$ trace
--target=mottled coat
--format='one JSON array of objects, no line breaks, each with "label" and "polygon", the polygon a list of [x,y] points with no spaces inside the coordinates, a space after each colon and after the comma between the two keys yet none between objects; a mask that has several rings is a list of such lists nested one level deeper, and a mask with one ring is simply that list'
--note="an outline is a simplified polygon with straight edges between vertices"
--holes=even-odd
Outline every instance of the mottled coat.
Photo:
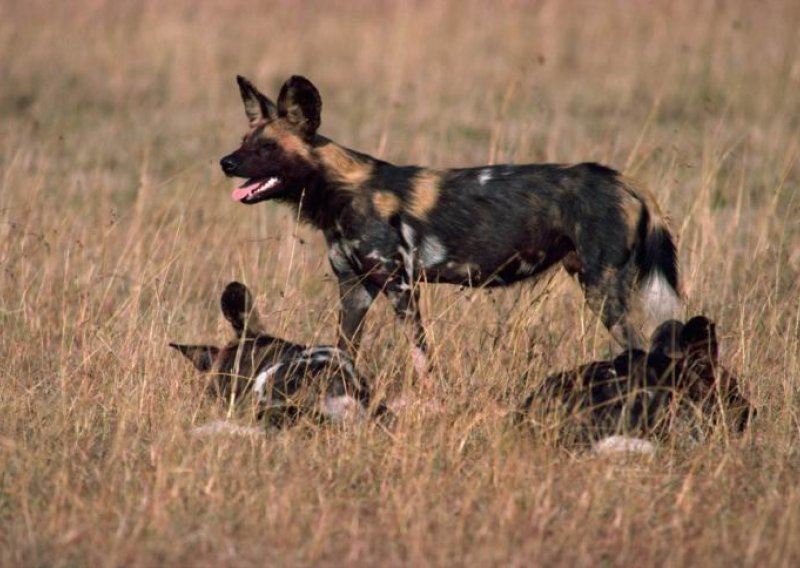
[{"label": "mottled coat", "polygon": [[293,76],[283,85],[276,105],[241,76],[238,81],[250,127],[238,149],[220,160],[225,174],[248,179],[233,191],[232,198],[247,205],[274,198],[297,207],[300,217],[324,232],[331,266],[339,281],[341,306],[339,347],[356,349],[363,320],[375,297],[382,292],[390,299],[398,316],[409,321],[418,361],[424,365],[425,335],[417,300],[420,281],[484,287],[504,286],[535,277],[559,264],[578,279],[589,304],[618,341],[627,347],[642,345],[641,335],[631,316],[639,305],[651,312],[657,323],[674,315],[679,299],[675,245],[656,202],[643,186],[609,168],[595,163],[504,165],[445,170],[414,166],[398,166],[343,147],[318,134],[321,118],[321,98],[316,88],[304,77]]},{"label": "mottled coat", "polygon": [[572,435],[579,441],[593,441],[616,435],[630,435],[656,439],[664,439],[675,434],[694,440],[703,439],[710,429],[719,424],[725,424],[732,432],[739,433],[743,431],[756,411],[742,393],[736,377],[719,364],[715,324],[703,316],[697,316],[684,323],[673,320],[664,322],[653,334],[648,352],[637,349],[627,351],[612,360],[598,361],[547,377],[539,388],[528,397],[522,407],[522,415],[537,427],[555,424],[559,426],[562,434]]},{"label": "mottled coat", "polygon": [[235,337],[226,346],[169,344],[188,358],[196,368],[206,375],[210,394],[234,405],[249,401],[255,406],[258,418],[265,419],[271,426],[292,423],[300,415],[337,421],[348,415],[361,416],[370,405],[369,388],[356,371],[353,362],[347,353],[333,346],[304,346],[271,336],[264,331],[253,305],[252,296],[244,285],[234,282],[226,287],[221,298],[221,307],[224,315],[234,329]]}]

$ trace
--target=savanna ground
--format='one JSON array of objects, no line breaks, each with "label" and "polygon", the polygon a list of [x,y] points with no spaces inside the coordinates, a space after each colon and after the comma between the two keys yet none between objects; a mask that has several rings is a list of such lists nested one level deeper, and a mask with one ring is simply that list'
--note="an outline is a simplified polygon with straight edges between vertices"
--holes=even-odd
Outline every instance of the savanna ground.
[{"label": "savanna ground", "polygon": [[[5,2],[0,3],[0,549],[0,565],[407,565],[690,564],[797,565],[800,561],[800,441],[799,436],[800,298],[800,6],[792,2],[485,2],[217,2]],[[234,203],[216,160],[236,146],[246,126],[234,74],[246,74],[274,97],[283,79],[296,72],[314,79],[324,99],[322,132],[344,144],[395,162],[453,166],[536,161],[602,161],[648,181],[671,218],[678,239],[687,315],[703,312],[718,320],[724,363],[737,373],[760,413],[752,430],[741,439],[719,432],[699,448],[665,447],[652,458],[604,459],[556,447],[544,436],[511,427],[508,413],[528,389],[549,372],[610,353],[610,342],[567,275],[494,293],[425,287],[421,303],[436,350],[435,385],[446,402],[441,414],[410,407],[390,433],[376,426],[301,427],[267,436],[192,438],[190,428],[224,416],[224,410],[204,399],[200,381],[167,341],[224,341],[230,334],[216,306],[223,285],[234,278],[250,284],[273,332],[304,343],[334,341],[337,297],[320,234],[296,224],[288,207],[270,204],[247,207]],[[381,393],[413,395],[405,337],[383,299],[372,310],[359,364]]]}]

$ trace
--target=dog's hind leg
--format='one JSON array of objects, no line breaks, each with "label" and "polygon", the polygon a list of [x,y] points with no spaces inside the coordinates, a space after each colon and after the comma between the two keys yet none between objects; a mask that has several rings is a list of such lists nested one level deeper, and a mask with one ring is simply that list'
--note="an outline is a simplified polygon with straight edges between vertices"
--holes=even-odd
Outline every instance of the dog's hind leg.
[{"label": "dog's hind leg", "polygon": [[614,267],[608,266],[597,272],[585,270],[578,275],[588,305],[600,318],[602,323],[609,331],[617,343],[628,349],[637,348],[642,348],[644,344],[643,336],[632,320],[630,305],[633,277],[630,263],[626,263],[621,267]]},{"label": "dog's hind leg", "polygon": [[404,281],[389,280],[385,290],[387,296],[391,302],[395,312],[405,325],[405,330],[412,345],[412,359],[415,370],[420,377],[426,377],[430,368],[426,335],[419,307],[419,290]]}]

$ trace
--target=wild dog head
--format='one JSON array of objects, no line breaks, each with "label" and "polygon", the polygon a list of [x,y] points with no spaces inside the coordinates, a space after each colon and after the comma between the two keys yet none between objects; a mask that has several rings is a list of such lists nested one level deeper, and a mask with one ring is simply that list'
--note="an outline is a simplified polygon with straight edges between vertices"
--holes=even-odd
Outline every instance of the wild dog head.
[{"label": "wild dog head", "polygon": [[287,425],[302,413],[337,420],[353,415],[360,415],[369,402],[368,390],[356,372],[353,363],[345,353],[336,348],[324,346],[306,347],[273,337],[265,333],[253,305],[252,296],[244,285],[234,282],[226,287],[221,299],[221,310],[237,336],[225,346],[169,344],[188,358],[196,368],[208,376],[210,393],[227,401],[242,402],[249,394],[257,409],[257,415],[274,425]]},{"label": "wild dog head", "polygon": [[688,394],[689,399],[704,407],[704,414],[711,416],[723,415],[737,432],[741,432],[755,415],[755,411],[750,403],[742,394],[738,379],[719,363],[719,344],[716,332],[716,324],[705,316],[695,316],[684,323],[673,321],[663,323],[654,333],[651,342],[651,352],[665,353],[678,363],[677,378],[679,388]]},{"label": "wild dog head", "polygon": [[190,345],[170,343],[170,346],[180,351],[201,372],[208,375],[209,393],[228,399],[240,400],[252,387],[252,379],[261,365],[266,361],[275,357],[280,349],[280,341],[264,333],[249,290],[243,285],[237,282],[232,282],[225,289],[221,298],[221,310],[235,332],[235,338],[222,347],[210,345]]},{"label": "wild dog head", "polygon": [[[737,378],[719,363],[719,344],[716,332],[716,324],[707,317],[701,315],[693,317],[685,322],[670,320],[662,323],[651,336],[649,351],[636,368],[616,370],[619,376],[627,375],[636,383],[660,386],[672,390],[671,398],[676,401],[680,419],[703,438],[702,430],[713,424],[723,420],[737,432],[743,431],[755,413],[749,401],[743,396]],[[646,381],[636,380],[644,369],[649,376]],[[616,359],[627,358],[624,354]]]},{"label": "wild dog head", "polygon": [[303,188],[309,184],[315,175],[312,143],[320,126],[321,100],[318,90],[309,80],[300,76],[293,76],[282,85],[276,105],[249,81],[243,77],[236,76],[249,125],[240,147],[219,161],[223,171],[227,176],[246,178],[245,182],[233,190],[232,199],[249,205],[272,198],[294,199],[298,200]]}]

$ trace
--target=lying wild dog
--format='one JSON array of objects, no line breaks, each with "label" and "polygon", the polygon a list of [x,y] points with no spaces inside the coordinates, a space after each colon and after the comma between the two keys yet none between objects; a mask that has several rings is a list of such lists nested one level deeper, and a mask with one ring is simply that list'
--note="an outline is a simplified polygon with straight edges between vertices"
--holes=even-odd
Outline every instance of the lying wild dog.
[{"label": "lying wild dog", "polygon": [[719,364],[715,324],[703,316],[697,316],[684,323],[672,320],[663,323],[654,332],[648,353],[637,349],[627,351],[610,361],[598,361],[548,377],[538,389],[525,400],[522,414],[542,424],[554,419],[561,428],[559,433],[573,438],[577,442],[596,442],[608,437],[629,436],[664,439],[672,435],[684,435],[695,441],[702,440],[711,427],[723,422],[738,434],[744,430],[754,413],[749,401],[742,395],[736,378]]},{"label": "lying wild dog", "polygon": [[249,397],[257,406],[257,416],[272,426],[288,425],[301,415],[338,421],[350,416],[362,416],[370,403],[368,388],[356,371],[353,362],[345,352],[333,346],[307,347],[273,337],[264,332],[248,289],[237,281],[226,286],[221,298],[221,310],[234,329],[236,337],[222,348],[208,345],[185,345],[169,343],[191,361],[197,369],[208,375],[209,393],[237,405]]},{"label": "lying wild dog", "polygon": [[640,304],[655,320],[654,325],[672,316],[679,306],[678,275],[674,242],[656,202],[645,188],[614,170],[594,163],[507,165],[442,170],[413,166],[398,166],[346,148],[318,134],[321,117],[321,98],[315,86],[303,77],[293,76],[282,86],[276,105],[243,77],[237,78],[249,125],[240,147],[220,160],[224,174],[248,179],[233,191],[232,198],[247,205],[274,198],[296,207],[300,218],[323,231],[328,247],[328,256],[339,283],[341,305],[339,347],[356,351],[364,317],[378,293],[386,294],[399,318],[410,321],[416,366],[421,370],[427,368],[425,334],[418,306],[418,281],[485,287],[503,286],[538,276],[559,263],[578,279],[588,303],[619,343],[626,347],[637,347],[644,343],[631,315]]}]

